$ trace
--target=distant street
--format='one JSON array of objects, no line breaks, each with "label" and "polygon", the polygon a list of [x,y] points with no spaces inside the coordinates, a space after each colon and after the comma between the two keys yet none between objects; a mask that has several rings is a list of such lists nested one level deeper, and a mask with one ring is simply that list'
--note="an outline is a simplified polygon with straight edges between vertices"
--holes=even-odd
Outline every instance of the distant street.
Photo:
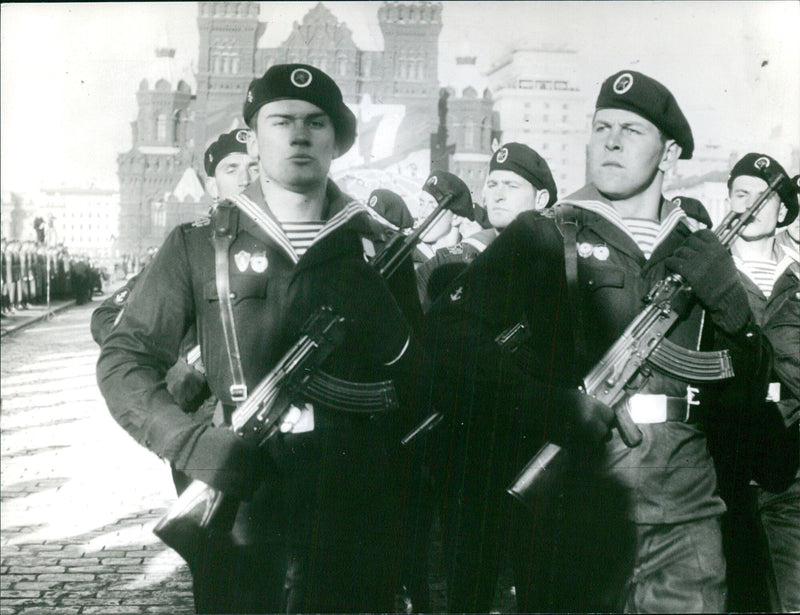
[{"label": "distant street", "polygon": [[154,537],[152,527],[174,495],[168,466],[138,445],[111,419],[96,385],[95,370],[98,350],[89,333],[90,316],[100,297],[90,304],[71,307],[51,318],[2,338],[0,433],[1,474],[0,479],[0,611],[4,615],[193,613],[190,578],[183,561]]}]

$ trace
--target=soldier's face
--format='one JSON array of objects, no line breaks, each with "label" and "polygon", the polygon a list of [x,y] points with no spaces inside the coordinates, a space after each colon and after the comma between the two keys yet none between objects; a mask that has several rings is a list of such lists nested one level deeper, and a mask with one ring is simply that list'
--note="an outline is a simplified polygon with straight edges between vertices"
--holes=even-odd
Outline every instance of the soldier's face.
[{"label": "soldier's face", "polygon": [[234,152],[229,154],[218,163],[214,173],[214,184],[210,188],[211,195],[223,200],[239,194],[258,176],[258,164],[249,154],[238,152]]},{"label": "soldier's face", "polygon": [[502,229],[506,227],[521,213],[535,208],[536,191],[528,181],[512,171],[498,169],[492,171],[487,178],[484,195],[488,218],[494,228]]},{"label": "soldier's face", "polygon": [[645,191],[653,182],[659,169],[666,170],[664,158],[667,143],[656,126],[646,119],[630,111],[619,109],[600,109],[595,113],[589,145],[588,168],[590,180],[602,194],[612,200],[624,200]]},{"label": "soldier's face", "polygon": [[267,180],[275,182],[287,190],[301,192],[318,187],[325,183],[332,159],[336,156],[335,131],[329,116],[318,107],[306,101],[291,99],[269,102],[258,110],[255,126],[255,134],[250,142],[249,151],[252,156],[260,158],[260,171]]},{"label": "soldier's face", "polygon": [[[768,187],[767,182],[760,178],[752,176],[738,176],[733,180],[729,194],[730,207],[734,212],[743,213]],[[747,238],[774,234],[783,207],[779,197],[773,193],[763,206],[753,222],[749,224],[743,229],[742,237]]]}]

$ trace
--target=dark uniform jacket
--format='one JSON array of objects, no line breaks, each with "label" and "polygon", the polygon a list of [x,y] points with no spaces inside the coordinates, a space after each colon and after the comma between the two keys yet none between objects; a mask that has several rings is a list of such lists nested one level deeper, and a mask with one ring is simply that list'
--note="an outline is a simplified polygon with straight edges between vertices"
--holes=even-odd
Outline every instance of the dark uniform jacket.
[{"label": "dark uniform jacket", "polygon": [[416,272],[417,278],[417,286],[423,311],[427,311],[435,300],[447,286],[454,279],[497,237],[497,231],[493,229],[484,229],[466,238],[454,245],[438,249],[433,256],[418,267]]},{"label": "dark uniform jacket", "polygon": [[[527,212],[520,215],[443,295],[429,313],[429,342],[441,373],[437,377],[456,381],[452,405],[464,415],[496,412],[517,422],[527,441],[521,450],[499,452],[520,457],[523,465],[545,439],[553,440],[562,429],[559,413],[548,401],[559,389],[573,388],[645,306],[643,299],[654,284],[666,276],[664,261],[692,233],[692,224],[680,209],[663,200],[660,215],[662,229],[651,257],[647,260],[612,207],[590,184],[568,198],[578,216],[578,282],[588,355],[576,361],[565,279],[563,238],[551,213]],[[632,520],[646,524],[673,523],[721,514],[725,506],[716,491],[716,480],[702,425],[694,421],[642,424],[643,444],[630,450],[615,431],[605,450],[606,471],[629,490]],[[713,348],[730,348],[738,378],[715,387],[715,396],[734,405],[761,362],[762,335],[748,324],[748,331],[732,339],[715,330]],[[521,320],[531,323],[531,337],[525,343],[525,363],[501,351],[494,337]],[[697,305],[669,334],[670,341],[691,349],[698,349],[702,311]],[[688,383],[656,372],[641,392],[685,398]]]},{"label": "dark uniform jacket", "polygon": [[764,403],[754,403],[751,413],[745,415],[746,424],[738,430],[750,437],[744,442],[750,446],[740,446],[742,460],[748,459],[748,464],[739,463],[740,473],[735,477],[742,485],[752,478],[769,491],[781,492],[790,484],[798,469],[798,421],[800,417],[800,373],[798,366],[800,351],[800,300],[797,295],[800,290],[800,263],[787,255],[779,263],[772,292],[768,298],[743,271],[740,275],[757,322],[762,327],[773,348],[773,361],[769,379],[777,393],[777,399],[771,399]]},{"label": "dark uniform jacket", "polygon": [[[323,367],[335,377],[371,382],[395,377],[400,398],[408,387],[401,378],[414,363],[409,327],[383,281],[364,259],[365,243],[376,230],[366,211],[329,182],[327,224],[307,251],[299,260],[276,220],[268,213],[268,233],[242,212],[238,217],[238,230],[229,251],[230,287],[238,342],[247,387],[251,392],[289,347],[299,338],[301,325],[318,306],[329,305],[348,320],[345,340]],[[223,467],[230,453],[225,446],[203,447],[201,435],[210,428],[182,411],[165,389],[164,374],[178,357],[185,332],[195,323],[210,389],[230,410],[232,379],[222,329],[215,277],[212,220],[205,219],[174,229],[132,291],[120,321],[104,342],[98,365],[98,380],[113,417],[141,444],[191,475],[192,466]],[[328,410],[324,404],[315,404],[315,430],[300,434],[280,434],[270,441],[264,467],[268,477],[240,518],[246,541],[253,532],[274,540],[308,541],[312,526],[321,540],[349,540],[346,534],[334,530],[350,515],[349,529],[383,532],[387,524],[377,522],[365,527],[352,514],[386,514],[396,502],[386,497],[400,497],[398,455],[402,411],[370,415]],[[236,199],[265,203],[258,181]],[[292,520],[284,517],[303,511]]]}]

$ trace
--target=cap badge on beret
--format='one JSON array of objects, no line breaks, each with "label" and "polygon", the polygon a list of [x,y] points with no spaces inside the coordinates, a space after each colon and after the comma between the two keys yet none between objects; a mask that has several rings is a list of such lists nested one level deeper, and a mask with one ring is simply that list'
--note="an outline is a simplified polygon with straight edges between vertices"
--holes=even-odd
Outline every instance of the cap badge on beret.
[{"label": "cap badge on beret", "polygon": [[249,103],[252,103],[254,99],[253,95],[252,90],[248,90],[247,97],[246,96],[248,104]]},{"label": "cap badge on beret", "polygon": [[768,168],[770,164],[770,160],[767,158],[762,156],[755,160],[754,165],[755,168],[761,170]]},{"label": "cap badge on beret", "polygon": [[496,157],[496,161],[501,164],[505,162],[508,156],[508,149],[504,147],[497,152]]},{"label": "cap badge on beret", "polygon": [[438,177],[434,175],[430,177],[426,183],[430,185],[436,185],[438,182]]},{"label": "cap badge on beret", "polygon": [[312,76],[310,72],[306,69],[302,68],[296,68],[290,75],[290,80],[293,85],[299,88],[304,88],[311,84],[312,80]]},{"label": "cap badge on beret", "polygon": [[675,206],[680,207],[682,202],[680,197],[676,197],[672,199],[672,202]]},{"label": "cap badge on beret", "polygon": [[613,85],[613,91],[617,94],[621,95],[629,91],[633,84],[634,80],[631,74],[626,72],[618,76]]},{"label": "cap badge on beret", "polygon": [[213,162],[214,158],[213,159],[213,155],[210,151],[208,154],[208,162],[209,164]]},{"label": "cap badge on beret", "polygon": [[376,206],[377,202],[378,201],[377,196],[372,196],[369,201],[368,205],[373,208]]},{"label": "cap badge on beret", "polygon": [[248,131],[243,129],[238,131],[235,136],[236,140],[241,143],[247,143],[248,139]]}]

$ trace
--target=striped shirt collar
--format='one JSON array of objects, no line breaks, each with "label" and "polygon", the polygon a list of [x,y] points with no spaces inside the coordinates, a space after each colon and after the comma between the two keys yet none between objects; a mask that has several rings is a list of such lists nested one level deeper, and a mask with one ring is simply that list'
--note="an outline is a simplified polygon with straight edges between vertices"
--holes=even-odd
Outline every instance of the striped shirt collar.
[{"label": "striped shirt collar", "polygon": [[[772,252],[773,259],[776,263],[776,268],[774,280],[776,280],[794,263],[800,262],[800,255],[780,244],[776,243]],[[747,268],[746,262],[742,257],[733,252],[732,256],[735,264],[739,270],[749,275]]]},{"label": "striped shirt collar", "polygon": [[[281,225],[274,216],[264,198],[259,182],[253,182],[251,188],[240,194],[231,198],[232,202],[272,240],[284,251],[294,264],[299,263],[300,257],[295,250]],[[333,182],[329,180],[327,190],[329,205],[328,209],[329,217],[312,242],[309,248],[322,239],[346,224],[356,216],[369,213],[366,207],[340,191]],[[259,198],[263,206],[257,204],[253,197]]]},{"label": "striped shirt collar", "polygon": [[[563,199],[560,203],[568,203],[574,206],[597,214],[621,230],[637,245],[636,238],[628,226],[610,201],[601,195],[594,185],[588,184],[571,195]],[[672,231],[682,221],[692,232],[699,228],[698,224],[693,220],[679,207],[672,202],[662,198],[660,212],[659,229],[653,244],[653,253],[658,246]]]}]

